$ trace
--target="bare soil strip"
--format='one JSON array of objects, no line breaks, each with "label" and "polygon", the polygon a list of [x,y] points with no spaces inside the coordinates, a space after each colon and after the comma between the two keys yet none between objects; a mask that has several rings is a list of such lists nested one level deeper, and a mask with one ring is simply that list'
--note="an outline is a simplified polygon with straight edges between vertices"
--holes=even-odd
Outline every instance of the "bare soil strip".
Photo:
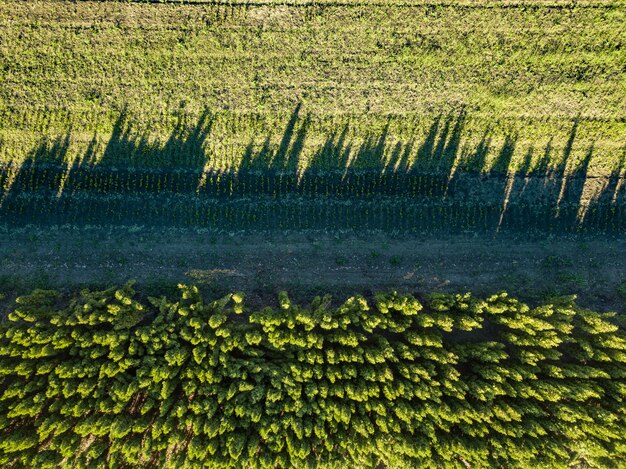
[{"label": "bare soil strip", "polygon": [[501,236],[478,237],[462,236],[436,238],[416,237],[391,237],[380,234],[356,235],[284,234],[242,234],[218,235],[195,230],[99,229],[51,228],[46,230],[28,229],[5,231],[0,248],[0,284],[10,300],[17,293],[36,287],[74,288],[84,285],[98,287],[122,283],[130,279],[137,279],[140,289],[149,294],[165,293],[179,282],[196,283],[212,295],[239,290],[245,291],[250,301],[273,301],[278,290],[288,290],[295,299],[305,302],[317,294],[329,291],[339,300],[351,294],[393,289],[422,293],[437,291],[472,291],[481,295],[505,290],[528,301],[538,301],[554,295],[577,294],[582,305],[605,310],[626,311],[626,238],[607,238],[561,237],[549,239],[526,239]]}]

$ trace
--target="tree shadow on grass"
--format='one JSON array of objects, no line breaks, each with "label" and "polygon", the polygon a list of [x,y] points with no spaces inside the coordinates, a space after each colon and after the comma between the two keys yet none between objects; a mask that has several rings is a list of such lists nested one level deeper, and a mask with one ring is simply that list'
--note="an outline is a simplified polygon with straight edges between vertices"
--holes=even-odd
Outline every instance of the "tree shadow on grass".
[{"label": "tree shadow on grass", "polygon": [[[342,229],[420,232],[472,232],[531,231],[556,233],[591,232],[619,232],[626,228],[624,176],[624,156],[616,169],[607,177],[591,177],[589,170],[594,151],[593,142],[581,159],[573,155],[580,118],[574,119],[561,155],[557,160],[552,139],[542,149],[531,146],[518,162],[514,157],[520,137],[512,133],[497,144],[491,125],[481,130],[474,146],[465,142],[467,117],[465,110],[435,116],[422,137],[406,140],[391,139],[391,117],[378,132],[356,135],[349,122],[330,130],[317,146],[307,147],[313,119],[298,104],[289,117],[281,135],[258,135],[248,143],[234,169],[216,161],[207,148],[216,118],[207,110],[193,123],[183,115],[165,142],[150,141],[147,134],[136,132],[126,111],[121,113],[105,145],[94,135],[83,154],[72,152],[72,132],[42,142],[28,154],[19,167],[3,167],[0,176],[4,188],[0,216],[7,223],[71,223],[196,225],[224,229]],[[533,165],[534,154],[540,155]]]}]

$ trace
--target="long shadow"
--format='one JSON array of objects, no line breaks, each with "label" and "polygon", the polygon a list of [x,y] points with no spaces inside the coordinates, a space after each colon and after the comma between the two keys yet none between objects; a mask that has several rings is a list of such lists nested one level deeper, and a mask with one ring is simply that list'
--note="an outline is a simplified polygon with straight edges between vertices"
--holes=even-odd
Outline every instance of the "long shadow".
[{"label": "long shadow", "polygon": [[6,170],[0,174],[6,196],[23,194],[31,191],[55,193],[58,199],[67,193],[86,192],[109,193],[132,192],[151,192],[165,190],[169,187],[181,192],[195,190],[207,161],[204,145],[213,125],[213,119],[208,111],[204,111],[194,126],[188,127],[182,118],[164,143],[150,142],[145,133],[138,137],[125,111],[123,111],[115,122],[112,132],[100,155],[97,151],[99,143],[95,134],[82,155],[73,155],[70,151],[71,131],[50,140],[44,140],[26,155],[19,167],[10,172]]},{"label": "long shadow", "polygon": [[[181,169],[200,172],[206,163],[206,154],[204,145],[213,125],[213,119],[208,110],[204,111],[194,126],[188,126],[184,115],[179,119],[175,128],[163,145],[158,142],[149,143],[145,132],[141,137],[137,138],[125,109],[114,124],[113,131],[101,158],[97,162],[99,166],[108,167],[126,168],[130,167],[139,168],[148,168],[160,170],[172,170]],[[95,163],[92,156],[91,162]]]},{"label": "long shadow", "polygon": [[393,138],[393,121],[390,117],[379,131],[357,136],[349,120],[328,132],[316,146],[309,141],[313,120],[298,104],[289,116],[281,135],[256,135],[243,150],[236,169],[214,159],[207,146],[213,136],[214,116],[207,110],[193,123],[182,113],[176,126],[164,142],[151,141],[146,133],[137,132],[127,111],[121,112],[105,145],[95,134],[81,155],[72,151],[72,131],[36,145],[18,166],[0,168],[0,182],[3,188],[0,222],[15,224],[110,224],[202,226],[223,230],[375,230],[422,233],[437,232],[535,232],[539,233],[622,232],[626,227],[624,171],[626,153],[615,170],[606,178],[592,178],[589,172],[595,145],[590,145],[580,162],[573,162],[579,119],[573,120],[562,155],[555,165],[552,139],[542,148],[530,147],[522,158],[514,159],[519,136],[508,135],[496,145],[491,124],[479,131],[480,139],[472,146],[466,142],[466,110],[436,116],[421,137],[401,141]]}]

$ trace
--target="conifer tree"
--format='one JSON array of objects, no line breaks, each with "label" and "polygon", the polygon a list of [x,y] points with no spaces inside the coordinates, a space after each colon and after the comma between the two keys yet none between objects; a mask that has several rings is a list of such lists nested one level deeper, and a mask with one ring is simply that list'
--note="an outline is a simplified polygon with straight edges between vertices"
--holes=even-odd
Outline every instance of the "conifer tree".
[{"label": "conifer tree", "polygon": [[138,300],[131,284],[118,288],[95,292],[84,290],[68,299],[56,292],[39,290],[18,299],[0,329],[0,464],[9,467],[107,467],[116,466],[149,467],[344,467],[346,462],[355,467],[570,467],[577,464],[593,467],[618,467],[626,463],[626,337],[623,318],[578,307],[571,296],[532,308],[502,293],[482,300],[471,295],[433,294],[420,301],[410,295],[393,292],[376,294],[372,299],[356,296],[333,308],[329,296],[315,298],[307,308],[293,303],[286,293],[279,294],[279,309],[248,310],[242,292],[205,303],[197,287],[180,285],[180,297]]}]

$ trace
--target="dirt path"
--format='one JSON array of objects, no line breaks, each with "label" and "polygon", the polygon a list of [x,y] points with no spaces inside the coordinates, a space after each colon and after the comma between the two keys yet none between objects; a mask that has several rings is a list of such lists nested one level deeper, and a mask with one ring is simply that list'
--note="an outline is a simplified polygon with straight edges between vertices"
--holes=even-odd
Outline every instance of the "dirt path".
[{"label": "dirt path", "polygon": [[277,291],[285,289],[295,298],[305,302],[318,293],[330,291],[339,299],[355,292],[365,293],[392,288],[417,292],[470,290],[482,294],[504,290],[530,301],[536,301],[552,295],[577,293],[583,305],[626,312],[626,300],[620,294],[620,286],[626,291],[626,238],[610,239],[565,238],[532,240],[498,237],[396,238],[380,235],[259,234],[223,235],[184,230],[155,231],[120,229],[50,229],[45,231],[32,228],[5,232],[0,243],[0,288],[11,296],[35,287],[107,286],[133,279],[150,294],[167,291],[179,282],[195,282],[213,295],[240,289],[247,293],[250,301],[273,299]]}]

